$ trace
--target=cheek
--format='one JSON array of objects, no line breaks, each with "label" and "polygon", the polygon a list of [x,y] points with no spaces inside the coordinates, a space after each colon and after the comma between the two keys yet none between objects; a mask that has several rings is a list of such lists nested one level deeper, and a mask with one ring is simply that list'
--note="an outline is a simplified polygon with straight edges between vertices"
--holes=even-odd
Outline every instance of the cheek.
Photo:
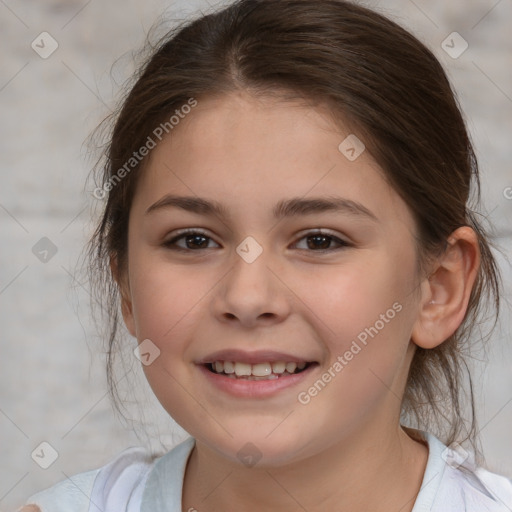
[{"label": "cheek", "polygon": [[296,294],[312,314],[310,318],[324,334],[324,339],[329,341],[329,348],[337,354],[350,346],[350,340],[359,338],[364,342],[365,334],[369,337],[368,330],[374,333],[376,328],[380,334],[389,333],[398,334],[400,325],[404,325],[404,319],[409,317],[408,308],[412,298],[414,265],[405,259],[399,263],[393,262],[393,258],[385,256],[381,258],[372,258],[371,262],[362,256],[358,262],[350,261],[347,265],[325,266],[312,272],[303,272],[288,276],[288,281]]},{"label": "cheek", "polygon": [[149,339],[157,348],[158,356],[148,364],[142,367],[147,380],[157,399],[168,413],[186,430],[194,427],[195,416],[190,414],[191,407],[198,414],[190,400],[190,395],[187,391],[187,384],[191,378],[191,369],[186,360],[187,351],[195,327],[200,321],[200,312],[201,302],[210,287],[193,272],[173,269],[169,266],[152,264],[144,272],[133,276],[132,287],[133,311],[138,341]]},{"label": "cheek", "polygon": [[415,317],[415,307],[413,289],[415,267],[413,257],[398,260],[392,257],[374,258],[371,263],[365,261],[335,270],[324,269],[303,281],[298,294],[305,299],[313,314],[309,316],[315,323],[329,353],[329,360],[325,364],[322,382],[310,382],[311,393],[306,389],[305,402],[320,389],[324,399],[340,406],[340,414],[348,410],[356,411],[360,407],[364,412],[364,404],[369,406],[382,398],[403,374],[406,354]]},{"label": "cheek", "polygon": [[[133,258],[133,267],[136,269],[130,277],[134,319],[139,340],[149,338],[162,349],[167,345],[174,346],[176,341],[182,339],[177,334],[187,322],[187,317],[193,317],[198,304],[208,291],[207,283],[193,270],[172,266],[153,257],[151,261],[144,258]],[[167,343],[172,339],[173,343]]]}]

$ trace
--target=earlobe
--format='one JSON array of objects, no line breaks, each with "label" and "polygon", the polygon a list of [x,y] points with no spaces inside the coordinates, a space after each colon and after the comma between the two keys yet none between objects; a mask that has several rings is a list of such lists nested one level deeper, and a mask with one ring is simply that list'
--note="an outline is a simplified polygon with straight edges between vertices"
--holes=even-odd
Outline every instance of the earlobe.
[{"label": "earlobe", "polygon": [[111,256],[110,261],[110,267],[113,278],[117,284],[121,303],[121,310],[124,322],[128,331],[129,331],[132,336],[136,337],[135,325],[134,320],[132,302],[129,283],[126,273],[122,273],[119,268],[118,261],[116,256]]},{"label": "earlobe", "polygon": [[472,289],[476,279],[480,262],[478,239],[474,230],[469,227],[465,226],[454,231],[449,238],[447,248],[437,261],[434,269],[430,276],[424,280],[421,286],[421,296],[418,314],[412,333],[412,341],[418,346],[428,349],[438,346],[451,336],[461,324],[467,309]]}]

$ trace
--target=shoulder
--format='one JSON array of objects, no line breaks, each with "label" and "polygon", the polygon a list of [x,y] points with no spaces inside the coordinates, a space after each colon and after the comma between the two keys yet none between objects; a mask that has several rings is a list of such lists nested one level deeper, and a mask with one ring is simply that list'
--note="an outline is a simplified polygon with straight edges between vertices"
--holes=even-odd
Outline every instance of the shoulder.
[{"label": "shoulder", "polygon": [[499,475],[481,467],[476,466],[473,454],[466,451],[456,443],[448,447],[433,435],[426,432],[421,432],[423,438],[428,442],[429,450],[429,455],[421,489],[412,512],[447,512],[451,511],[482,512],[510,512],[512,508],[512,481],[504,476]]},{"label": "shoulder", "polygon": [[445,510],[446,503],[454,503],[463,510],[470,512],[509,512],[512,508],[512,481],[503,476],[499,475],[481,467],[472,467],[471,463],[458,466],[447,465],[441,483],[435,503],[437,507],[433,510]]},{"label": "shoulder", "polygon": [[59,482],[51,487],[43,490],[34,494],[26,501],[25,505],[36,505],[40,508],[41,512],[63,512],[66,510],[73,510],[77,512],[87,512],[89,503],[87,497],[91,495],[94,481],[97,473],[101,470],[98,469],[78,474]]},{"label": "shoulder", "polygon": [[38,505],[42,512],[85,512],[101,510],[105,512],[137,511],[140,507],[140,501],[146,477],[154,463],[155,457],[142,447],[134,447],[125,450],[109,463],[99,468],[68,477],[49,488],[34,494],[26,501],[26,505],[33,504]]}]

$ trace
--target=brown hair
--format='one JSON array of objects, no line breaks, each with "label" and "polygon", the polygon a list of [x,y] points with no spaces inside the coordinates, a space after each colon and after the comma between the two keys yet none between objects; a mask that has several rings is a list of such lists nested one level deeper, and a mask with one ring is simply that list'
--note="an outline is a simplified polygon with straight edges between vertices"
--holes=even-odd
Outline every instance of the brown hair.
[{"label": "brown hair", "polygon": [[[421,272],[425,272],[430,257],[443,251],[448,237],[457,227],[468,225],[478,234],[481,264],[463,323],[453,335],[438,347],[430,350],[417,348],[410,370],[402,407],[403,415],[416,426],[437,434],[447,445],[464,435],[474,446],[477,435],[472,384],[464,357],[472,331],[478,324],[483,307],[487,302],[499,310],[499,274],[487,236],[468,204],[471,198],[476,205],[480,198],[478,166],[469,136],[455,96],[443,68],[429,49],[396,23],[369,9],[342,0],[238,0],[226,8],[186,23],[169,32],[154,48],[113,118],[113,125],[98,186],[105,187],[159,125],[190,99],[226,93],[240,89],[265,96],[282,92],[329,106],[334,118],[349,126],[364,142],[394,188],[410,208],[418,227],[418,261]],[[116,402],[113,356],[118,339],[119,293],[108,264],[112,255],[116,257],[123,272],[126,264],[128,219],[137,180],[144,165],[144,160],[110,188],[102,217],[89,246],[91,280],[100,302],[107,296],[107,313],[110,320],[107,373],[112,396]],[[471,416],[467,421],[462,418],[466,397]],[[467,397],[464,392],[465,377],[468,384]]]}]

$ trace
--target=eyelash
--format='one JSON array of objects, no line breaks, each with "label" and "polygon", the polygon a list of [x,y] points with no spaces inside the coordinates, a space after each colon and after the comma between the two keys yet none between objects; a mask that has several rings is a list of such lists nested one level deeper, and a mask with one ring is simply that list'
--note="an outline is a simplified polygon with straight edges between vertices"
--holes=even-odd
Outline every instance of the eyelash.
[{"label": "eyelash", "polygon": [[[208,234],[198,229],[190,230],[183,231],[168,241],[164,242],[163,246],[167,248],[181,252],[196,252],[205,249],[190,249],[177,246],[176,242],[184,238],[192,236],[201,236],[207,239],[213,240]],[[312,231],[305,234],[297,240],[299,241],[309,237],[320,236],[336,241],[339,245],[339,247],[335,248],[313,250],[305,249],[300,249],[310,252],[327,253],[351,247],[350,243],[324,231],[320,230],[316,231]]]}]

